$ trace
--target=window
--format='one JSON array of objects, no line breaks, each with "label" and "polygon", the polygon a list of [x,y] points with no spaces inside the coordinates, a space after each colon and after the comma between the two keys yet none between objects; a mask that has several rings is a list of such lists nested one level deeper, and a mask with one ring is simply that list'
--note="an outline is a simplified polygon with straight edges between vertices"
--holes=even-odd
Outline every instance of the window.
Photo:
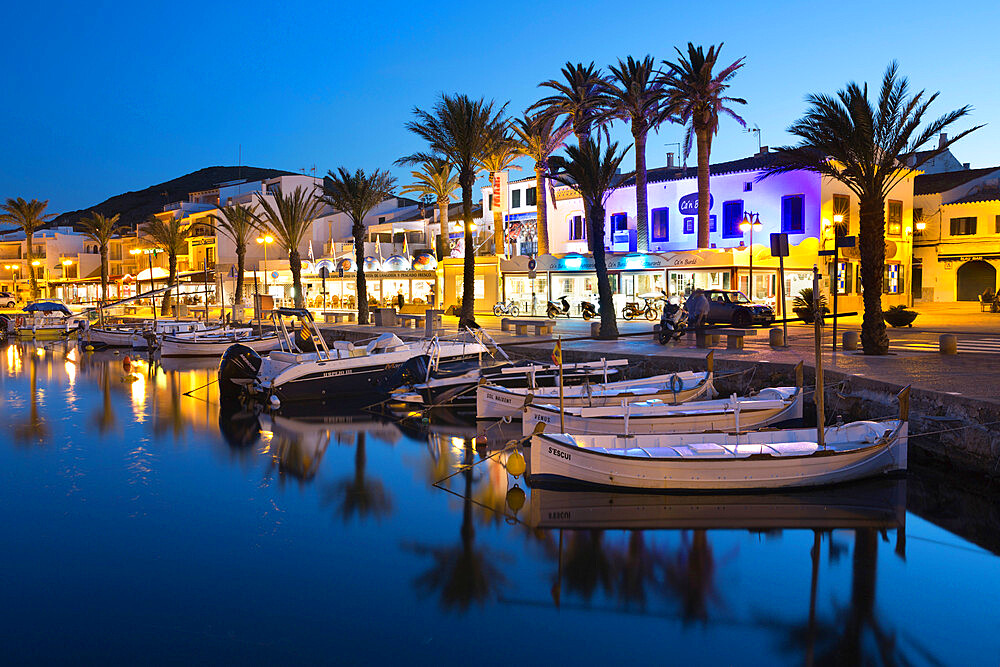
[{"label": "window", "polygon": [[627,213],[615,213],[610,216],[612,232],[623,231],[628,230],[627,221]]},{"label": "window", "polygon": [[995,233],[996,233],[1000,234],[1000,215],[997,215],[995,219]]},{"label": "window", "polygon": [[782,232],[787,233],[804,233],[804,195],[791,195],[782,197],[781,204],[781,216]]},{"label": "window", "polygon": [[891,235],[900,235],[902,232],[902,225],[903,205],[901,201],[890,200],[887,205],[887,233]]},{"label": "window", "polygon": [[744,192],[748,192],[752,191],[753,181],[748,181],[750,182],[744,182],[743,185],[743,190]]},{"label": "window", "polygon": [[685,217],[683,221],[683,234],[694,234],[694,217]]},{"label": "window", "polygon": [[520,246],[521,249],[520,254],[526,256],[533,256],[537,254],[537,240],[533,241],[526,241],[521,243]]},{"label": "window", "polygon": [[903,289],[901,274],[900,270],[901,264],[891,264],[887,263],[885,266],[883,284],[883,293],[888,294],[901,294]]},{"label": "window", "polygon": [[652,210],[651,215],[652,230],[651,237],[654,242],[664,242],[669,241],[669,208],[657,208]]},{"label": "window", "polygon": [[386,220],[386,216],[380,216],[378,219],[378,223],[381,224],[385,222]]},{"label": "window", "polygon": [[838,269],[836,281],[838,294],[850,294],[853,284],[853,264],[850,262],[838,262]]},{"label": "window", "polygon": [[521,190],[511,190],[511,208],[520,208],[520,200]]},{"label": "window", "polygon": [[952,236],[965,235],[973,235],[976,233],[977,221],[977,217],[971,217],[950,218],[950,233]]},{"label": "window", "polygon": [[525,206],[534,206],[537,204],[536,187],[530,187],[525,190]]},{"label": "window", "polygon": [[[833,194],[833,222],[836,237],[842,237],[848,235],[850,223],[850,199],[849,195]],[[837,216],[841,216],[841,221],[837,223]]]},{"label": "window", "polygon": [[586,228],[582,216],[577,215],[571,217],[569,221],[569,240],[582,240],[586,239]]},{"label": "window", "polygon": [[710,233],[715,233],[717,230],[716,219],[716,215],[709,215],[709,229]]},{"label": "window", "polygon": [[741,200],[728,201],[723,203],[723,228],[722,230],[723,238],[742,238],[743,232],[738,228],[744,216],[744,202]]}]

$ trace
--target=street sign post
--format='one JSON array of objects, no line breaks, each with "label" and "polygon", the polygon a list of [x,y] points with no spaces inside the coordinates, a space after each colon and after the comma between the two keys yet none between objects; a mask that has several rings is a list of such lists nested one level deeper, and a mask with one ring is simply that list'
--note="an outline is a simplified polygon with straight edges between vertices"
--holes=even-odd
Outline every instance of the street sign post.
[{"label": "street sign post", "polygon": [[321,278],[322,283],[323,305],[323,310],[325,311],[327,302],[325,281],[329,274],[329,269],[325,266],[321,266],[318,272]]},{"label": "street sign post", "polygon": [[788,238],[788,233],[770,233],[771,255],[779,259],[779,299],[781,310],[784,346],[788,347],[787,330],[787,323],[786,304],[784,287],[785,283],[784,278],[783,258],[789,255]]}]

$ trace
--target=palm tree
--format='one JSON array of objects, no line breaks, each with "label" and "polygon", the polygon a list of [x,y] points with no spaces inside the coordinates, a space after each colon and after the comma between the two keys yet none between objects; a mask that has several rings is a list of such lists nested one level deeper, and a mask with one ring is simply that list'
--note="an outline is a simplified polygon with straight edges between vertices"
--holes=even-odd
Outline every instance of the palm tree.
[{"label": "palm tree", "polygon": [[[520,166],[513,164],[520,156],[517,143],[509,134],[509,128],[505,127],[503,132],[497,137],[494,145],[480,162],[480,168],[488,174],[488,178],[491,185],[496,173],[505,170],[521,170]],[[499,208],[493,208],[494,222],[494,252],[499,255],[504,245],[503,240],[503,222],[502,213]]]},{"label": "palm tree", "polygon": [[259,225],[267,226],[288,255],[293,282],[294,304],[296,308],[304,308],[304,297],[301,278],[301,259],[298,248],[322,206],[323,202],[310,194],[304,187],[297,186],[294,191],[286,195],[278,189],[273,195],[274,201],[273,205],[262,193],[256,193],[257,200],[262,210],[260,214],[255,214]]},{"label": "palm tree", "polygon": [[445,257],[445,240],[448,234],[447,229],[451,199],[459,185],[458,177],[453,171],[451,164],[442,158],[434,157],[429,157],[429,159],[420,163],[420,170],[411,172],[414,183],[401,189],[400,194],[416,194],[429,197],[434,197],[439,210],[439,233],[437,240],[436,256],[439,261]]},{"label": "palm tree", "polygon": [[614,307],[606,263],[604,243],[605,211],[604,205],[608,196],[623,183],[627,176],[618,171],[627,151],[617,152],[618,146],[616,142],[610,143],[602,155],[600,143],[589,139],[580,147],[570,145],[566,149],[566,157],[554,156],[551,161],[555,170],[551,177],[558,182],[568,186],[580,194],[587,215],[588,235],[593,241],[593,252],[599,293],[601,325],[599,338],[607,340],[617,338],[618,334]]},{"label": "palm tree", "polygon": [[368,324],[368,306],[366,280],[364,269],[364,242],[365,232],[364,219],[376,206],[394,194],[396,179],[387,172],[377,169],[368,175],[361,168],[352,173],[340,166],[337,172],[329,171],[323,182],[323,193],[319,196],[319,200],[346,214],[351,218],[357,268],[356,275],[358,302],[358,324]]},{"label": "palm tree", "polygon": [[864,309],[861,337],[864,354],[887,354],[889,343],[882,314],[881,298],[885,253],[885,198],[894,187],[911,172],[900,161],[901,155],[917,156],[910,169],[916,169],[946,150],[955,142],[983,125],[973,127],[956,135],[933,150],[920,151],[930,140],[972,110],[967,104],[922,126],[927,109],[939,94],[927,95],[923,90],[911,95],[907,78],[899,76],[897,63],[892,62],[885,71],[878,100],[874,106],[869,100],[867,87],[851,82],[835,96],[814,93],[806,98],[810,108],[788,131],[801,139],[797,146],[778,148],[772,165],[765,169],[764,177],[793,170],[807,170],[842,183],[858,196],[860,205],[859,236],[858,240]]},{"label": "palm tree", "polygon": [[617,66],[610,66],[611,77],[606,88],[603,98],[608,111],[613,117],[629,122],[634,140],[637,214],[636,219],[638,252],[647,252],[649,245],[646,165],[646,142],[648,133],[655,130],[672,115],[672,108],[665,101],[665,89],[662,79],[658,76],[653,57],[648,55],[639,62],[630,55],[625,62],[619,59]]},{"label": "palm tree", "polygon": [[549,253],[547,222],[547,180],[550,172],[549,159],[554,152],[563,146],[566,138],[570,132],[570,128],[566,123],[557,127],[555,117],[537,113],[531,114],[525,113],[524,117],[513,120],[512,128],[522,154],[534,160],[534,166],[536,178],[536,222],[537,254],[541,255]]},{"label": "palm tree", "polygon": [[[581,63],[575,64],[568,62],[561,70],[563,76],[562,80],[549,80],[542,82],[539,86],[553,89],[555,94],[543,98],[530,107],[528,111],[540,111],[544,116],[554,119],[560,119],[569,126],[577,141],[578,146],[583,146],[589,138],[595,125],[603,126],[606,139],[610,140],[607,128],[604,124],[608,119],[602,96],[607,89],[607,78],[593,62],[586,66]],[[596,241],[588,236],[588,246],[593,250]],[[585,217],[589,218],[589,213],[585,210]]]},{"label": "palm tree", "polygon": [[170,290],[177,279],[177,262],[178,256],[186,251],[186,240],[190,232],[190,225],[182,223],[181,218],[173,217],[166,221],[152,215],[141,227],[140,231],[151,239],[154,245],[167,253],[168,261],[168,277],[167,290],[161,304],[161,315],[168,315],[170,311]]},{"label": "palm tree", "polygon": [[48,200],[42,201],[35,199],[27,201],[20,197],[15,198],[8,198],[4,204],[0,204],[0,222],[10,223],[18,226],[26,234],[26,257],[30,279],[31,296],[33,300],[39,298],[39,291],[35,269],[32,263],[34,259],[33,248],[33,234],[42,227],[44,223],[53,218],[55,214],[45,214],[44,211],[48,204]]},{"label": "palm tree", "polygon": [[102,213],[92,212],[90,216],[81,220],[79,224],[82,228],[82,233],[98,246],[101,262],[101,301],[106,302],[108,298],[108,254],[110,239],[118,232],[120,213],[107,218]]},{"label": "palm tree", "polygon": [[494,111],[494,102],[482,99],[474,100],[463,94],[449,95],[443,93],[432,110],[414,109],[415,119],[406,124],[407,129],[428,142],[431,153],[417,153],[401,159],[396,163],[409,164],[424,162],[435,156],[443,157],[457,169],[462,195],[465,247],[462,306],[458,327],[476,326],[473,315],[475,266],[472,233],[472,192],[479,166],[496,144],[505,129],[504,114],[506,103]]},{"label": "palm tree", "polygon": [[251,209],[237,205],[228,205],[220,208],[221,215],[213,213],[209,216],[217,222],[217,230],[229,237],[234,242],[237,261],[237,274],[233,300],[234,305],[241,303],[243,295],[243,288],[245,269],[245,257],[250,243],[257,233],[258,229],[258,222]]},{"label": "palm tree", "polygon": [[710,46],[706,54],[701,46],[696,47],[689,42],[687,57],[677,48],[678,58],[676,62],[663,61],[669,70],[661,79],[667,90],[667,104],[676,111],[679,120],[687,126],[684,144],[684,155],[689,154],[693,140],[697,142],[698,160],[697,174],[698,182],[698,248],[709,248],[709,210],[711,203],[709,183],[711,143],[718,130],[720,115],[725,114],[737,121],[743,127],[746,122],[727,105],[747,103],[744,99],[729,97],[724,94],[730,86],[729,81],[744,64],[743,56],[716,74],[713,73],[723,45]]}]

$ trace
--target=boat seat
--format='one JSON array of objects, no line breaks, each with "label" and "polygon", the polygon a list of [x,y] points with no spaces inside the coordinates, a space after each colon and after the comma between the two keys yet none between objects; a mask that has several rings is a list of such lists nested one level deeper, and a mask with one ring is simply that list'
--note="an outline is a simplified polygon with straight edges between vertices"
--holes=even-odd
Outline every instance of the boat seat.
[{"label": "boat seat", "polygon": [[274,360],[289,363],[301,363],[310,360],[314,358],[314,354],[310,353],[301,353],[297,354],[278,350],[274,350],[269,353],[270,358]]},{"label": "boat seat", "polygon": [[812,454],[817,451],[818,447],[817,442],[804,441],[792,442],[772,443],[769,448],[763,448],[764,453],[771,453],[772,456],[798,456]]}]

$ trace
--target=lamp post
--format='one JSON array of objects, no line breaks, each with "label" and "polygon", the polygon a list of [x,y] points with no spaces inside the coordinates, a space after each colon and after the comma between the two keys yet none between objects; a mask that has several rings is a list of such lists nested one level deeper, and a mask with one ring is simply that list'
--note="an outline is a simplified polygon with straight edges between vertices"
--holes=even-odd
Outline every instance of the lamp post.
[{"label": "lamp post", "polygon": [[264,282],[265,294],[268,294],[267,275],[267,269],[266,265],[267,261],[267,246],[272,243],[273,243],[274,239],[270,234],[265,236],[259,237],[255,240],[258,244],[263,245],[264,259],[263,261],[264,265]]},{"label": "lamp post", "polygon": [[748,284],[748,289],[750,301],[754,301],[753,270],[753,232],[761,229],[763,225],[759,220],[759,214],[748,211],[744,215],[743,221],[740,223],[739,228],[741,232],[749,232],[749,261]]}]

